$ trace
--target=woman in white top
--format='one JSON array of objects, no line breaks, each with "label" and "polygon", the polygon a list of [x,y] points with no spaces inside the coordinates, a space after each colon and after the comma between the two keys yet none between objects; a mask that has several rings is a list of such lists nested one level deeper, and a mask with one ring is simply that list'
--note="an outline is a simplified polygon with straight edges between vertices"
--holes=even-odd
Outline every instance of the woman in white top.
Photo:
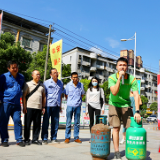
[{"label": "woman in white top", "polygon": [[[92,78],[87,91],[86,96],[86,116],[89,112],[90,122],[90,132],[91,130],[91,129],[94,123],[94,115],[99,115],[101,114],[101,110],[102,110],[102,114],[104,114],[104,106],[105,104],[104,93],[103,89],[99,87],[99,83],[98,78],[94,77]],[[103,105],[101,108],[100,98],[104,99],[103,100]]]}]

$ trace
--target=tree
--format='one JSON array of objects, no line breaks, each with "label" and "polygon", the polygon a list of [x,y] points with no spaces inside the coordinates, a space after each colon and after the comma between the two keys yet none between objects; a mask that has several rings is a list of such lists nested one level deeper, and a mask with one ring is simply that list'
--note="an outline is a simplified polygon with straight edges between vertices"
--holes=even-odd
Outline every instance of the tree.
[{"label": "tree", "polygon": [[[41,75],[41,80],[42,82],[44,78],[45,64],[46,54],[47,50],[47,46],[45,45],[43,49],[43,51],[38,51],[37,53],[35,52],[31,55],[33,55],[33,59],[31,63],[30,64],[28,71],[27,69],[27,73],[29,76],[29,80],[33,79],[32,78],[31,74],[33,70],[37,69],[37,71],[38,69]],[[62,77],[67,77],[71,75],[71,68],[69,64],[67,65],[63,64],[62,67]],[[49,53],[48,58],[47,70],[46,79],[49,79],[50,77],[50,70],[52,67],[51,58]],[[62,80],[64,84],[68,83],[70,80],[70,78],[67,78]]]},{"label": "tree", "polygon": [[[44,78],[45,66],[46,54],[47,50],[47,46],[45,45],[43,49],[43,51],[38,51],[37,53],[35,52],[31,55],[33,55],[32,63],[31,61],[28,71],[27,69],[27,73],[29,76],[29,80],[33,79],[32,78],[31,74],[34,69],[35,71],[35,69],[39,71],[41,75],[41,80],[42,82]],[[46,79],[49,79],[50,77],[50,70],[52,67],[51,61],[50,54],[48,55],[48,59],[47,70]]]},{"label": "tree", "polygon": [[7,62],[11,60],[16,61],[18,62],[19,66],[19,72],[23,74],[25,77],[26,80],[28,77],[27,73],[26,75],[26,70],[27,70],[29,66],[31,61],[32,61],[32,57],[31,53],[26,51],[26,50],[21,47],[19,42],[15,43],[15,38],[11,33],[7,32],[3,34],[1,34],[0,45],[0,74],[2,74],[8,71],[7,68]]},{"label": "tree", "polygon": [[108,81],[106,81],[103,83],[104,84],[99,87],[103,88],[105,97],[105,103],[107,103],[108,104],[110,92],[110,89],[108,87]]},{"label": "tree", "polygon": [[[79,81],[83,84],[85,92],[86,93],[90,82],[91,81],[86,79],[82,79]],[[82,101],[85,101],[86,97],[85,94],[82,99]]]},{"label": "tree", "polygon": [[147,108],[148,98],[144,96],[141,96],[142,105],[139,107],[143,110],[146,110]]},{"label": "tree", "polygon": [[157,102],[153,102],[150,106],[150,111],[157,111],[158,110],[158,106]]},{"label": "tree", "polygon": [[[63,78],[65,77],[69,77],[71,74],[71,66],[69,64],[65,65],[67,64],[63,64],[62,67],[62,76]],[[66,84],[71,80],[70,78],[69,78],[62,79],[63,83]]]}]

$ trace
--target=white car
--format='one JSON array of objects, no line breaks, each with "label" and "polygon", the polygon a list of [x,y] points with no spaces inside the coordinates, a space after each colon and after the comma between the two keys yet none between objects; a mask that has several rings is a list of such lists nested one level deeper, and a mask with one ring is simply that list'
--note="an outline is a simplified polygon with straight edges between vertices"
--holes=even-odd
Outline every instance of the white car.
[{"label": "white car", "polygon": [[151,115],[145,119],[147,120],[145,121],[150,122],[157,122],[157,116],[155,115]]}]

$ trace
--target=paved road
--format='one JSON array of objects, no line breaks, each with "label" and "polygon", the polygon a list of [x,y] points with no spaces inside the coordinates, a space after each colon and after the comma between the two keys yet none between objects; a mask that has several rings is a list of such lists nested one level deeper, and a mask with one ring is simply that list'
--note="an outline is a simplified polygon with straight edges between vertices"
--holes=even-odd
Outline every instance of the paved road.
[{"label": "paved road", "polygon": [[[80,132],[80,137],[83,142],[82,144],[76,144],[73,140],[73,136],[70,144],[64,144],[64,140],[65,130],[63,129],[59,129],[58,135],[58,139],[59,139],[61,143],[59,144],[53,144],[49,143],[48,145],[36,146],[38,145],[32,145],[22,148],[16,145],[14,138],[14,134],[13,130],[9,130],[10,140],[9,145],[10,143],[10,146],[6,148],[0,146],[0,160],[52,160],[50,159],[59,160],[92,160],[92,158],[90,154],[90,150],[89,137],[90,139],[89,129],[81,129]],[[160,131],[155,130],[156,126],[156,124],[150,125],[146,124],[148,125],[144,125],[144,127],[147,131],[147,156],[146,160],[160,160],[160,153],[158,153],[158,149],[160,144]],[[126,160],[125,153],[125,145],[120,145],[120,149],[122,157],[122,160]],[[113,159],[114,153],[113,144],[111,141],[111,152],[108,158],[109,159]],[[72,132],[73,134],[73,129]],[[120,136],[122,135],[121,133]]]}]

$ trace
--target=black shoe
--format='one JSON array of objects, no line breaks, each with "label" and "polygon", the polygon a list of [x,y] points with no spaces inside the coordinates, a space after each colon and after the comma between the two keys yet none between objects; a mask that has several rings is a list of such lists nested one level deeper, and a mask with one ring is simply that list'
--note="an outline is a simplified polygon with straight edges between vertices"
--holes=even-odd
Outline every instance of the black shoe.
[{"label": "black shoe", "polygon": [[42,143],[46,145],[48,144],[48,140],[43,140]]},{"label": "black shoe", "polygon": [[3,142],[2,145],[4,147],[8,147],[9,146],[8,142]]},{"label": "black shoe", "polygon": [[30,140],[24,141],[25,143],[25,145],[30,145],[31,144]]},{"label": "black shoe", "polygon": [[32,141],[32,144],[41,145],[43,144],[39,141],[37,139],[36,141]]},{"label": "black shoe", "polygon": [[16,144],[19,145],[21,147],[25,147],[25,143],[22,141]]},{"label": "black shoe", "polygon": [[121,157],[120,152],[115,152],[114,156],[114,160],[122,160]]}]

